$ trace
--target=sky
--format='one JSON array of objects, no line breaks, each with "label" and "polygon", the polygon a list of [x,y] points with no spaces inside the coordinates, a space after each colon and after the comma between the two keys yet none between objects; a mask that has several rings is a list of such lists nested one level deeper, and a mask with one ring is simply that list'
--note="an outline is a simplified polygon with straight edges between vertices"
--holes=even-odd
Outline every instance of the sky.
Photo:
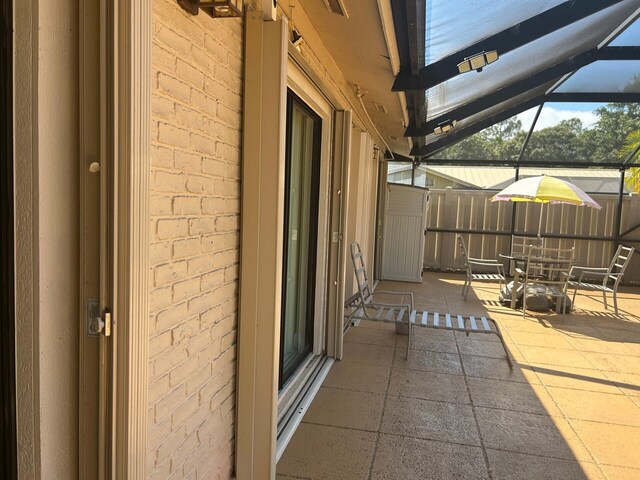
[{"label": "sky", "polygon": [[[600,103],[554,103],[545,105],[536,124],[534,131],[553,126],[557,124],[561,121],[573,118],[577,118],[581,120],[584,128],[589,128],[595,124],[597,120],[594,110],[606,104]],[[528,131],[538,108],[536,107],[519,114],[517,117],[522,121],[523,129]]]}]

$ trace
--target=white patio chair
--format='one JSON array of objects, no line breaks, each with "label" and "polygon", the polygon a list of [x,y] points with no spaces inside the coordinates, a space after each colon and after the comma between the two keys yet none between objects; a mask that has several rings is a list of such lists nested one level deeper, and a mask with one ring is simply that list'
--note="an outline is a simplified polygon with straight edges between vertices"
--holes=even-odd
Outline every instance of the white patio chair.
[{"label": "white patio chair", "polygon": [[[465,282],[461,293],[466,301],[467,297],[468,291],[470,289],[472,280],[483,281],[498,281],[500,290],[502,289],[502,285],[505,281],[504,268],[502,263],[495,259],[484,259],[469,257],[465,242],[462,235],[458,234],[457,237],[458,244],[465,264],[466,276]],[[473,268],[474,266],[485,267],[496,270],[496,273],[474,273]]]},{"label": "white patio chair", "polygon": [[559,307],[564,318],[567,307],[567,292],[569,277],[573,262],[575,251],[575,246],[569,249],[555,248],[549,248],[530,246],[529,253],[526,265],[526,271],[517,270],[521,278],[524,278],[524,287],[522,303],[523,318],[527,317],[526,316],[527,295],[529,291],[529,286],[536,285],[544,286],[545,290],[544,295],[549,296],[556,297],[556,311]]},{"label": "white patio chair", "polygon": [[[605,267],[601,268],[574,266],[571,271],[571,277],[578,280],[570,280],[570,285],[574,290],[572,301],[575,303],[575,297],[578,289],[582,289],[592,291],[600,291],[602,292],[605,309],[608,309],[607,298],[606,294],[611,293],[613,298],[614,310],[616,315],[618,314],[617,299],[617,290],[627,267],[633,255],[635,248],[619,245],[617,250],[608,268]],[[602,277],[602,281],[595,283],[589,283],[582,278],[586,276],[592,278]],[[613,281],[613,285],[609,287],[609,281]]]},{"label": "white patio chair", "polygon": [[[355,315],[356,316],[373,320],[377,320],[382,310],[388,307],[392,307],[392,311],[395,311],[395,316],[405,317],[408,325],[409,313],[414,310],[413,293],[409,292],[380,291],[374,289],[369,280],[364,262],[362,251],[358,242],[353,242],[350,247],[352,261],[358,289],[356,301],[350,306],[356,308]],[[409,303],[392,303],[376,301],[376,297],[381,295],[385,295],[405,297],[409,297]]]}]

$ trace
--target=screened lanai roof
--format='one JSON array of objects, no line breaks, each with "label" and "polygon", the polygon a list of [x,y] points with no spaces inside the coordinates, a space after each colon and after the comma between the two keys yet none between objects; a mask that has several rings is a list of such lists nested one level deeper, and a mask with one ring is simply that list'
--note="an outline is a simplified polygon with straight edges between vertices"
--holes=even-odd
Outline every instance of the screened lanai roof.
[{"label": "screened lanai roof", "polygon": [[392,2],[402,65],[392,89],[406,92],[410,122],[404,135],[413,138],[412,155],[419,159],[432,156],[449,146],[485,128],[543,103],[558,102],[640,102],[640,20],[640,0],[540,0],[533,2],[529,0],[402,0]]}]

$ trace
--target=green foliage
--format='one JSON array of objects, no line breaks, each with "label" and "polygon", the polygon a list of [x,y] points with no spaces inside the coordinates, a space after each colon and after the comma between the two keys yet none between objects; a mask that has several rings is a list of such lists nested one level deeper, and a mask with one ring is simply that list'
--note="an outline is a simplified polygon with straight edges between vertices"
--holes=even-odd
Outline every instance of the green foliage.
[{"label": "green foliage", "polygon": [[[584,128],[580,120],[575,118],[563,121],[552,127],[545,128],[534,132],[524,155],[526,159],[547,161],[558,164],[564,161],[584,161],[588,163],[614,162],[620,160],[621,150],[631,132],[640,130],[640,104],[609,104],[594,110],[598,121],[590,128]],[[526,134],[519,119],[513,117],[488,128],[450,147],[439,154],[440,158],[484,160],[516,160],[522,147]]]},{"label": "green foliage", "polygon": [[[625,143],[620,150],[620,157],[625,160],[629,155],[633,153],[640,144],[640,129],[632,132],[628,135]],[[640,193],[640,167],[636,167],[630,169],[627,173],[625,180],[627,187],[631,190]],[[634,163],[636,163],[638,158],[638,153],[636,153]]]}]

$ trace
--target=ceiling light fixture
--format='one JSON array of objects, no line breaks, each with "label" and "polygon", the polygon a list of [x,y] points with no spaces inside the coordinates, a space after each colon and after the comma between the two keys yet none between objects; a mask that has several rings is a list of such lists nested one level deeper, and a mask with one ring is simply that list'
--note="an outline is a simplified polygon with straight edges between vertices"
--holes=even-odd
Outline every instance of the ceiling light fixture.
[{"label": "ceiling light fixture", "polygon": [[241,17],[243,0],[212,0],[208,1],[198,0],[177,0],[177,3],[186,11],[192,15],[197,15],[200,8],[209,15],[214,18],[224,18]]},{"label": "ceiling light fixture", "polygon": [[442,122],[434,129],[434,133],[437,135],[444,134],[442,133],[447,133],[451,130],[456,126],[457,122],[456,120],[450,121],[452,120],[447,120],[443,122]]},{"label": "ceiling light fixture", "polygon": [[460,73],[465,73],[474,70],[481,72],[483,68],[487,65],[496,61],[499,57],[498,52],[494,50],[495,51],[483,52],[479,53],[470,57],[465,58],[464,61],[460,62],[457,66]]}]

